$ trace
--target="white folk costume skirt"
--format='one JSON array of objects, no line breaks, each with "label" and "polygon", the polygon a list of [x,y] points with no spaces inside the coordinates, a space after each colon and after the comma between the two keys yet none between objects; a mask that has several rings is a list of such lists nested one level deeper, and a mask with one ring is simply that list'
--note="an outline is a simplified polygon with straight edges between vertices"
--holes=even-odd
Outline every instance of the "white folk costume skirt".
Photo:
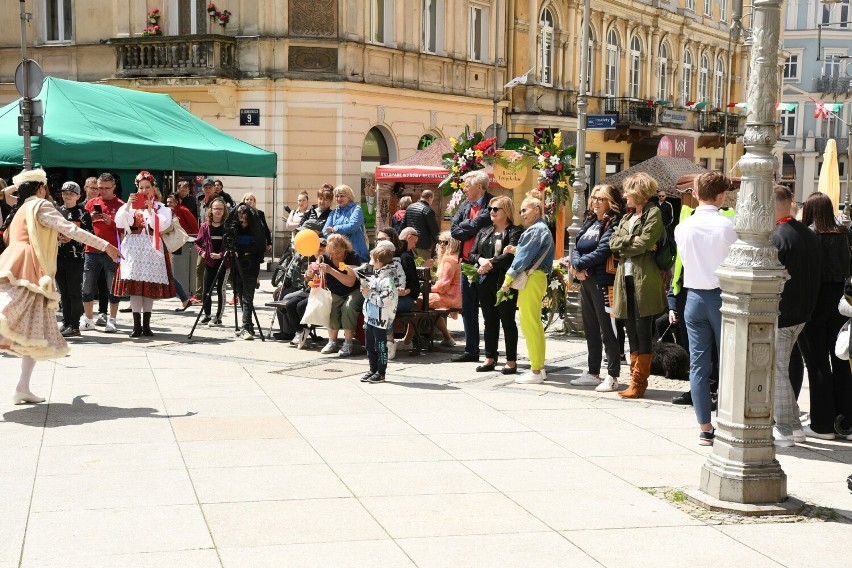
[{"label": "white folk costume skirt", "polygon": [[121,251],[124,257],[120,262],[116,273],[113,294],[117,296],[141,296],[155,299],[172,298],[176,293],[172,278],[172,273],[169,255],[165,254],[165,247],[161,244],[160,250],[155,249],[152,244],[153,240],[151,236],[144,233],[134,234],[129,232],[123,240],[121,246]]}]

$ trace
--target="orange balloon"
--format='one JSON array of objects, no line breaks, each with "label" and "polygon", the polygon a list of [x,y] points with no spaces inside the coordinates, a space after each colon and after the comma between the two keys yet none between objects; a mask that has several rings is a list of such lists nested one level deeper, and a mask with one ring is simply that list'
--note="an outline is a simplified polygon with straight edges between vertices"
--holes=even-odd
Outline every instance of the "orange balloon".
[{"label": "orange balloon", "polygon": [[300,254],[304,256],[312,256],[318,253],[320,246],[320,238],[315,231],[308,229],[303,229],[297,233],[294,239],[294,249]]}]

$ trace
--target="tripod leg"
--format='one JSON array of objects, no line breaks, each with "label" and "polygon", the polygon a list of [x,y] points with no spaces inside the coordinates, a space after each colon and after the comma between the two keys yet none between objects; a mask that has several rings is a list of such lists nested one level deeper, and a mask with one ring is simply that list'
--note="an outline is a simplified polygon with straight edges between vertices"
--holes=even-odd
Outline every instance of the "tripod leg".
[{"label": "tripod leg", "polygon": [[[224,267],[228,254],[227,252],[223,258],[222,258],[213,281],[208,289],[204,289],[202,295],[206,300],[212,304],[212,292],[215,285],[218,280],[220,274],[224,268]],[[198,324],[203,313],[203,307],[204,301],[199,308],[199,312],[196,316],[195,321],[187,338],[191,340]]]}]

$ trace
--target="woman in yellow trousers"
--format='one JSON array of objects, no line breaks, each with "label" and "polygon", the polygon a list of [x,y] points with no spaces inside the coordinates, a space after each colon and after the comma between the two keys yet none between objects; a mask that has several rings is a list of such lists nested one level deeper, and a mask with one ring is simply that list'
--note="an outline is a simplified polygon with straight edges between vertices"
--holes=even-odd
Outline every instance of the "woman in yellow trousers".
[{"label": "woman in yellow trousers", "polygon": [[553,238],[543,216],[544,210],[540,192],[532,190],[521,204],[520,215],[525,229],[520,238],[512,265],[508,270],[501,290],[505,293],[509,292],[511,284],[520,273],[530,271],[525,287],[518,292],[518,305],[521,330],[524,336],[530,361],[530,370],[514,379],[516,383],[531,384],[544,382],[546,375],[544,368],[545,356],[545,338],[544,329],[541,319],[542,299],[546,293],[547,276],[552,267],[555,252]]}]

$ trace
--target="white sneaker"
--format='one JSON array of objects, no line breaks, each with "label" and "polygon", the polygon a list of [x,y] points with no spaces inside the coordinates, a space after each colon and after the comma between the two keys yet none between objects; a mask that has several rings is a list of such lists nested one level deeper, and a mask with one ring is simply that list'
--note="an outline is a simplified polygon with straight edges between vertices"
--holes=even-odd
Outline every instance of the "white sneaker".
[{"label": "white sneaker", "polygon": [[388,360],[394,360],[396,356],[397,348],[397,343],[392,339],[387,342],[387,348]]},{"label": "white sneaker", "polygon": [[322,354],[329,354],[336,353],[340,348],[336,341],[329,341],[322,349],[320,352]]},{"label": "white sneaker", "polygon": [[797,443],[801,443],[806,441],[806,436],[804,431],[802,430],[793,430],[792,433],[792,437],[793,441]]},{"label": "white sneaker", "polygon": [[79,327],[80,331],[91,331],[96,329],[95,322],[91,319],[87,318],[86,316],[82,316],[80,320]]},{"label": "white sneaker", "polygon": [[455,347],[456,343],[454,339],[452,338],[448,338],[450,339],[443,339],[440,344],[441,346],[448,347]]},{"label": "white sneaker", "polygon": [[105,333],[115,333],[117,332],[116,321],[114,318],[108,318],[104,330]]},{"label": "white sneaker", "polygon": [[246,341],[254,340],[255,336],[254,337],[254,333],[247,329],[242,329],[238,337],[243,340],[248,340]]},{"label": "white sneaker", "polygon": [[607,376],[594,390],[597,392],[613,392],[618,390],[619,386],[618,379],[611,376]]},{"label": "white sneaker", "polygon": [[795,446],[794,437],[791,435],[789,436],[781,434],[777,427],[773,427],[772,432],[773,433],[774,445],[778,447],[791,447]]},{"label": "white sneaker", "polygon": [[339,350],[338,355],[340,357],[348,357],[352,355],[352,341],[345,341]]},{"label": "white sneaker", "polygon": [[534,373],[530,370],[520,375],[515,379],[514,383],[525,384],[539,384],[543,382],[546,378],[546,373],[544,369],[541,369],[538,375]]},{"label": "white sneaker", "polygon": [[588,372],[584,372],[580,377],[570,380],[569,384],[573,386],[597,386],[601,384],[601,380],[599,376],[592,375]]},{"label": "white sneaker", "polygon": [[100,313],[94,325],[101,327],[102,327],[106,326],[108,319],[108,318],[107,314],[101,313]]},{"label": "white sneaker", "polygon": [[803,427],[803,432],[806,437],[827,440],[834,440],[837,436],[833,433],[829,433],[825,434],[819,433],[814,432],[809,425]]}]

